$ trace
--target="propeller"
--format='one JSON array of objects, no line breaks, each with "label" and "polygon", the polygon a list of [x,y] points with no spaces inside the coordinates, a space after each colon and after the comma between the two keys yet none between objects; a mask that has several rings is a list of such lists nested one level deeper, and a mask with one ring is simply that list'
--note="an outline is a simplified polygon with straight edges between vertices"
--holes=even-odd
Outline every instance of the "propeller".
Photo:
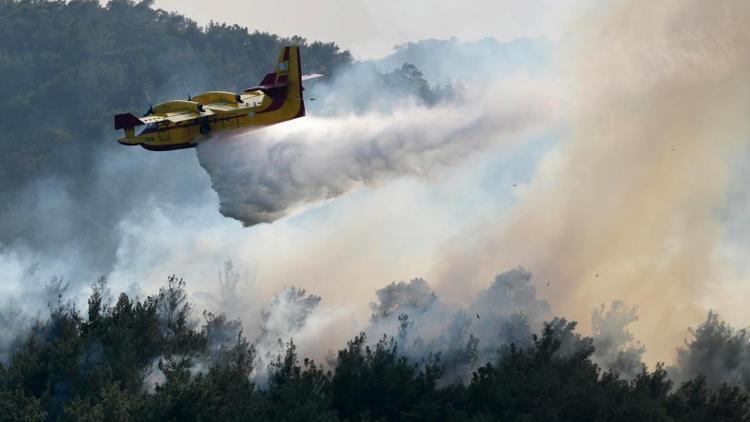
[{"label": "propeller", "polygon": [[147,116],[151,114],[153,114],[153,104],[150,96],[147,90],[144,90],[144,93],[149,104],[149,108],[148,109],[143,116]]},{"label": "propeller", "polygon": [[183,87],[187,96],[187,100],[190,101],[192,100],[192,98],[187,87],[187,85],[185,81],[184,80],[182,81]]}]

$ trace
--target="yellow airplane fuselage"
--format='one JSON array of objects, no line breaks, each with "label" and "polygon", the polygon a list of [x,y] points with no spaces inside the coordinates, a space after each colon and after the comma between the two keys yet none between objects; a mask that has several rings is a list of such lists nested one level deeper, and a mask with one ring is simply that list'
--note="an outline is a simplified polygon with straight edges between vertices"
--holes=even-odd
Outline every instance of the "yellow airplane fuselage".
[{"label": "yellow airplane fuselage", "polygon": [[[230,92],[214,91],[203,93],[192,98],[188,101],[171,101],[152,107],[144,117],[138,118],[129,114],[115,116],[115,129],[125,129],[125,137],[117,139],[123,145],[140,145],[146,149],[161,151],[195,147],[200,142],[212,136],[224,133],[237,133],[260,128],[304,116],[305,110],[302,94],[302,81],[299,48],[290,46],[282,49],[274,72],[266,75],[260,85],[250,88],[239,94]],[[142,125],[147,126],[140,133],[136,134],[135,128]]]}]

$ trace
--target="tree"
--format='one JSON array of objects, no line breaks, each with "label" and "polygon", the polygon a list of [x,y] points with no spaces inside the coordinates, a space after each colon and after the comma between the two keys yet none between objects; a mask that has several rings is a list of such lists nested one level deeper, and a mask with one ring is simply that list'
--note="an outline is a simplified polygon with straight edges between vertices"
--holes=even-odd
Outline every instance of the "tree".
[{"label": "tree", "polygon": [[746,389],[750,388],[750,336],[745,329],[735,330],[732,326],[721,320],[716,312],[710,311],[705,321],[695,329],[690,329],[692,339],[685,342],[685,348],[679,348],[677,352],[677,367],[673,369],[675,377],[678,381],[685,381],[702,376],[710,388],[718,388],[723,383],[742,387]]},{"label": "tree", "polygon": [[373,348],[366,345],[366,335],[362,333],[348,343],[347,348],[339,351],[336,368],[332,381],[333,406],[337,410],[339,418],[352,420],[367,417],[374,419],[399,420],[413,418],[418,408],[425,421],[437,416],[437,407],[428,405],[436,399],[434,393],[436,382],[441,373],[438,361],[432,360],[421,368],[397,352],[397,342],[384,336]]}]

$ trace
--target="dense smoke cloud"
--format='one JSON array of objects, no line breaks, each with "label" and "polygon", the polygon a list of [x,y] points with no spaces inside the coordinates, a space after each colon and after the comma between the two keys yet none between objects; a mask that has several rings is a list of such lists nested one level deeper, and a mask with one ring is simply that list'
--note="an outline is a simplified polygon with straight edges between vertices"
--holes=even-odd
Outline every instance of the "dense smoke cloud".
[{"label": "dense smoke cloud", "polygon": [[718,307],[733,300],[738,286],[726,283],[731,279],[731,265],[723,258],[721,222],[715,212],[725,205],[730,167],[738,150],[749,140],[750,104],[747,95],[750,84],[750,54],[745,42],[750,36],[750,7],[744,2],[663,1],[638,5],[620,1],[601,5],[589,19],[577,23],[574,35],[566,41],[561,67],[570,78],[571,124],[568,138],[546,156],[510,216],[482,221],[449,242],[433,277],[439,289],[465,297],[467,289],[459,280],[481,280],[497,268],[523,264],[551,283],[548,297],[557,311],[583,323],[589,320],[585,312],[603,301],[619,299],[640,305],[640,322],[632,331],[650,347],[645,356],[649,363],[672,360],[675,346],[687,335],[683,328],[702,317],[705,298]]},{"label": "dense smoke cloud", "polygon": [[10,294],[3,295],[0,304],[0,364],[6,364],[16,347],[25,339],[28,332],[37,321],[47,319],[53,310],[70,299],[69,294],[70,282],[62,277],[54,276],[48,279],[43,279],[39,272],[39,264],[33,264],[24,269],[20,277],[24,284],[21,290]]},{"label": "dense smoke cloud", "polygon": [[415,279],[408,282],[392,283],[376,291],[377,302],[371,303],[372,315],[367,332],[371,338],[378,339],[384,334],[397,339],[401,352],[419,362],[425,362],[432,356],[439,356],[446,372],[445,381],[452,382],[467,379],[475,367],[494,360],[501,347],[513,344],[519,347],[528,347],[532,340],[532,333],[541,331],[543,322],[553,317],[549,306],[545,301],[538,299],[531,273],[519,268],[497,275],[486,289],[479,292],[469,305],[463,306],[443,302],[424,279]]},{"label": "dense smoke cloud", "polygon": [[371,303],[370,306],[373,312],[371,320],[374,324],[387,318],[404,313],[420,312],[430,307],[438,298],[424,279],[414,279],[407,283],[403,281],[397,283],[393,282],[387,286],[376,291],[378,299],[377,303]]},{"label": "dense smoke cloud", "polygon": [[[198,155],[201,165],[211,177],[212,186],[219,196],[221,214],[240,220],[247,226],[274,221],[306,206],[337,197],[362,186],[377,186],[402,176],[428,178],[441,168],[463,162],[470,156],[495,146],[516,142],[531,129],[537,128],[551,118],[550,93],[541,94],[527,78],[505,74],[497,74],[485,78],[460,80],[464,84],[431,86],[418,68],[411,64],[404,64],[394,70],[382,73],[370,62],[351,66],[335,75],[334,79],[310,90],[318,102],[311,106],[308,117],[229,139],[215,140],[198,145]],[[500,56],[465,65],[464,71],[486,70],[487,65],[503,60]],[[469,52],[480,49],[477,45],[467,43],[462,51]],[[439,44],[424,47],[434,55],[440,51]],[[448,63],[453,56],[443,56]]]},{"label": "dense smoke cloud", "polygon": [[[595,346],[594,360],[601,368],[618,372],[624,379],[632,379],[646,369],[640,358],[646,347],[635,341],[629,330],[629,325],[637,320],[636,307],[628,307],[617,301],[608,310],[603,306],[594,310],[592,318],[596,323],[591,339],[584,339],[574,331],[577,323],[554,317],[552,310],[547,302],[539,298],[531,273],[520,267],[500,274],[467,305],[444,302],[424,279],[393,282],[375,291],[376,301],[369,304],[373,314],[364,330],[372,344],[385,336],[395,339],[399,352],[416,362],[423,364],[438,356],[444,371],[442,383],[466,381],[477,367],[497,359],[499,351],[512,345],[518,348],[526,348],[532,345],[534,334],[541,332],[546,323],[558,332],[561,345],[559,353],[564,356],[582,349]],[[319,307],[320,297],[306,294],[303,290],[288,288],[275,297],[262,313],[261,332],[255,343],[259,351],[258,368],[265,368],[282,352],[289,341],[299,342],[299,333],[308,329],[307,341],[322,342],[328,337],[324,327],[309,327],[308,322],[320,313],[331,312]],[[261,369],[256,376],[261,382],[267,376]]]},{"label": "dense smoke cloud", "polygon": [[638,320],[636,305],[628,307],[621,301],[614,301],[609,309],[605,308],[604,304],[594,309],[591,319],[591,334],[595,350],[591,359],[600,366],[620,373],[623,378],[630,379],[634,378],[646,369],[641,357],[645,353],[646,347],[634,339],[634,335],[629,331],[628,326]]},{"label": "dense smoke cloud", "polygon": [[[98,147],[92,163],[86,163],[85,180],[72,180],[68,177],[40,178],[15,193],[14,206],[4,210],[0,223],[0,266],[25,268],[40,262],[39,272],[48,276],[62,275],[71,280],[73,288],[79,293],[100,276],[111,272],[118,261],[118,250],[123,246],[122,225],[125,220],[144,218],[155,209],[161,207],[169,208],[174,216],[181,214],[182,210],[194,206],[196,193],[208,189],[209,182],[192,154],[184,151],[175,154],[145,155],[139,149],[121,149],[119,144]],[[17,284],[18,278],[6,271],[7,282],[3,287]],[[101,134],[99,139],[104,142],[115,133]]]},{"label": "dense smoke cloud", "polygon": [[[333,365],[332,350],[341,346],[330,330],[335,329],[339,335],[354,336],[360,331],[365,333],[371,345],[386,336],[395,339],[399,352],[419,364],[424,364],[437,357],[443,369],[442,384],[467,381],[476,368],[498,358],[498,352],[509,347],[526,348],[533,345],[533,335],[541,332],[546,322],[559,336],[561,357],[592,345],[602,346],[595,353],[594,359],[603,369],[616,371],[626,378],[631,378],[644,368],[639,359],[644,347],[634,341],[627,327],[637,319],[635,309],[616,301],[609,310],[603,306],[594,310],[593,319],[597,321],[592,341],[574,332],[576,323],[553,317],[554,313],[547,302],[539,298],[532,274],[520,267],[498,275],[466,305],[443,301],[426,280],[418,279],[390,283],[375,291],[369,307],[372,313],[368,324],[358,330],[340,323],[347,318],[329,307],[320,306],[326,299],[294,287],[284,288],[263,306],[248,301],[248,306],[257,312],[241,322],[223,314],[231,308],[223,308],[220,304],[230,302],[213,301],[212,312],[204,312],[209,346],[208,361],[195,361],[193,371],[201,372],[219,356],[229,350],[240,333],[252,339],[255,354],[253,380],[261,385],[266,385],[271,365],[294,343],[308,356]],[[243,283],[231,262],[227,262],[219,277],[220,284],[233,290]],[[160,370],[153,370],[149,386],[164,382]]]},{"label": "dense smoke cloud", "polygon": [[259,365],[262,369],[281,352],[279,341],[289,341],[304,328],[311,314],[319,305],[321,298],[313,294],[308,295],[304,289],[289,287],[274,297],[268,306],[262,310],[261,315],[260,328],[261,332],[256,341],[260,357],[265,365]]},{"label": "dense smoke cloud", "polygon": [[219,193],[222,214],[239,220],[248,225],[274,221],[304,206],[339,196],[357,187],[379,185],[400,176],[429,177],[436,168],[461,161],[466,156],[493,145],[511,141],[511,136],[516,135],[536,120],[535,112],[515,103],[514,109],[492,114],[468,104],[464,107],[446,106],[431,108],[417,106],[400,108],[391,112],[333,118],[311,117],[283,126],[269,128],[246,139],[233,139],[199,145],[198,152],[201,164],[211,176],[213,188]]}]

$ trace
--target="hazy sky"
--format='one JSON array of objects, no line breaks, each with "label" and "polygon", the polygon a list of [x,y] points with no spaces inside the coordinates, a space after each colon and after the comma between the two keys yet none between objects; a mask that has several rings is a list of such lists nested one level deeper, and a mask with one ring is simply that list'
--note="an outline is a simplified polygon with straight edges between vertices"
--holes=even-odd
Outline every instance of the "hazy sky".
[{"label": "hazy sky", "polygon": [[423,39],[457,37],[470,40],[491,36],[503,40],[521,37],[548,37],[557,40],[563,33],[567,23],[580,15],[593,0],[470,0],[461,2],[452,0],[413,0],[409,1],[387,0],[332,0],[271,2],[256,0],[215,0],[210,2],[195,0],[156,0],[155,5],[166,10],[181,12],[204,25],[211,20],[247,26],[251,30],[267,31],[283,35],[299,35],[310,39],[336,42],[353,53],[358,58],[371,58],[386,55],[395,45]]}]

